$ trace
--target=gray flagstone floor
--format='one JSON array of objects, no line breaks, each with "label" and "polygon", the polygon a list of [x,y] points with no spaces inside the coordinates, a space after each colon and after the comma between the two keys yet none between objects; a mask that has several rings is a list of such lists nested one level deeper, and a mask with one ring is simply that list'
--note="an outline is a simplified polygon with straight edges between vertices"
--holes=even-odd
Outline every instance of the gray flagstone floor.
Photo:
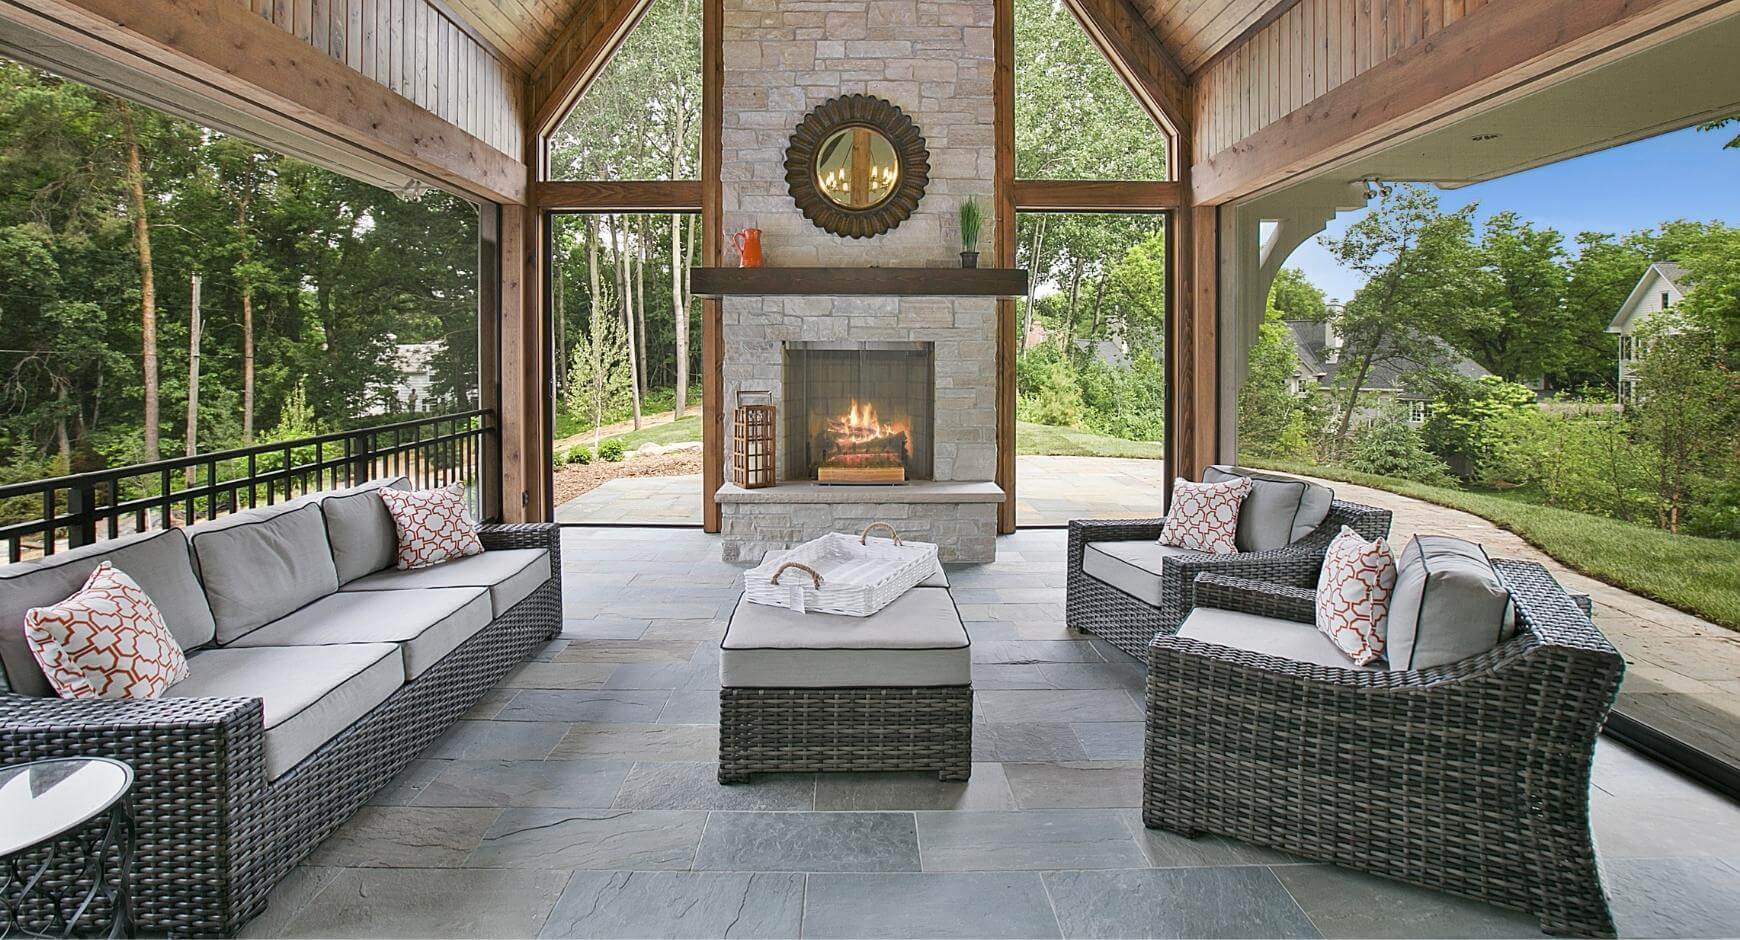
[{"label": "gray flagstone floor", "polygon": [[[718,561],[718,541],[693,530],[591,529],[564,534],[565,633],[487,697],[273,893],[269,910],[246,929],[245,936],[442,937],[1198,937],[1539,936],[1529,917],[1212,837],[1192,841],[1142,828],[1139,812],[1141,670],[1127,657],[1063,628],[1064,532],[1035,530],[1000,539],[996,564],[951,569],[956,597],[974,638],[975,772],[967,784],[896,774],[762,776],[733,788],[715,784],[718,643],[741,570]],[[1719,937],[1740,934],[1740,808],[1604,741],[1598,752],[1593,798],[1599,846],[1620,929],[1628,936]]]},{"label": "gray flagstone floor", "polygon": [[[1076,518],[1138,518],[1160,514],[1164,473],[1161,461],[1129,458],[1023,455],[1017,458],[1019,524],[1024,527],[1061,526]],[[700,474],[661,477],[624,477],[609,481],[556,507],[557,522],[578,524],[701,525],[701,478]]]}]

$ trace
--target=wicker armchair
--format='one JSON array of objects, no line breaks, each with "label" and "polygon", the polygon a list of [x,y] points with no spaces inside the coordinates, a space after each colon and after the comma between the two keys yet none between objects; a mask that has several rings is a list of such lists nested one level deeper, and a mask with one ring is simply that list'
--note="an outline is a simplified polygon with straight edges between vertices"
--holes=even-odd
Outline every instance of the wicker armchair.
[{"label": "wicker armchair", "polygon": [[[1624,660],[1543,567],[1529,562],[1496,561],[1519,611],[1519,635],[1489,652],[1446,666],[1414,671],[1365,671],[1306,664],[1175,636],[1154,637],[1149,654],[1143,817],[1146,825],[1185,834],[1214,833],[1531,913],[1548,933],[1612,937],[1615,929],[1598,872],[1590,826],[1589,793],[1595,741],[1621,684]],[[1196,602],[1205,606],[1309,623],[1314,609],[1311,591],[1204,574],[1196,580]]]},{"label": "wicker armchair", "polygon": [[1102,638],[1134,658],[1146,660],[1148,642],[1155,636],[1175,633],[1194,605],[1194,580],[1205,573],[1255,579],[1291,586],[1314,586],[1329,544],[1345,524],[1369,540],[1388,535],[1391,518],[1390,511],[1336,500],[1323,524],[1309,534],[1282,549],[1222,555],[1200,554],[1163,560],[1161,604],[1158,608],[1084,572],[1084,554],[1089,543],[1158,539],[1165,518],[1129,520],[1072,520],[1069,527],[1066,621],[1070,627]]},{"label": "wicker armchair", "polygon": [[[478,531],[486,549],[545,548],[551,553],[551,576],[541,586],[281,777],[267,779],[262,700],[245,698],[167,698],[141,701],[71,700],[0,693],[0,765],[65,756],[108,756],[130,763],[136,775],[131,797],[137,826],[132,871],[133,906],[139,935],[231,936],[265,907],[267,892],[502,678],[561,629],[560,530],[553,524],[482,525]],[[77,853],[64,853],[48,877],[56,887],[87,877]],[[106,901],[100,899],[91,914],[98,923],[107,918]],[[48,922],[33,920],[37,910],[19,926],[47,930]]]}]

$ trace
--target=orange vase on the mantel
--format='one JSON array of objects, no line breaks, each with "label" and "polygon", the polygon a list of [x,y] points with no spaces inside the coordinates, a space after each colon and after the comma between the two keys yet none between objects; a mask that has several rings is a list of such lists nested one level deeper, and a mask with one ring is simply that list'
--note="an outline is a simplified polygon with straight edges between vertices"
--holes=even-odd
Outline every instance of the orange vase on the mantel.
[{"label": "orange vase on the mantel", "polygon": [[740,267],[751,268],[761,267],[763,263],[760,229],[748,228],[730,235],[732,243],[738,254],[740,261]]}]

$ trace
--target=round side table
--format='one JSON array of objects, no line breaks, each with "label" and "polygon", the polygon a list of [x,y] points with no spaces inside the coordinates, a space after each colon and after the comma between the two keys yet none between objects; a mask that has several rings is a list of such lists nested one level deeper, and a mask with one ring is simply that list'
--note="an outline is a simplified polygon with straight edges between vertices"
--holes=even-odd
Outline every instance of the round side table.
[{"label": "round side table", "polygon": [[[113,915],[103,936],[123,937],[131,934],[131,911],[128,881],[134,848],[134,823],[128,794],[134,778],[131,766],[109,758],[64,758],[38,761],[0,768],[0,927],[0,936],[67,937],[90,932],[93,903],[100,897],[106,900]],[[80,828],[106,814],[107,824],[78,835]]]}]

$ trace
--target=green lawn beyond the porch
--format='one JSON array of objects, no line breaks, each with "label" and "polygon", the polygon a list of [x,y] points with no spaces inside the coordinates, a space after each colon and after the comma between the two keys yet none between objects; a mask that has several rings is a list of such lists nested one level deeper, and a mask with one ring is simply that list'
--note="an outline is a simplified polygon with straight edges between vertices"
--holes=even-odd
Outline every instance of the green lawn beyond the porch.
[{"label": "green lawn beyond the porch", "polygon": [[[1140,458],[1159,460],[1162,456],[1162,444],[1156,442],[1130,441],[1078,429],[1017,422],[1017,446],[1019,454]],[[701,431],[699,414],[691,414],[679,420],[617,435],[611,439],[618,440],[630,451],[645,443],[665,444],[700,440]],[[570,433],[581,434],[583,429],[571,426]],[[590,438],[583,438],[589,447]]]},{"label": "green lawn beyond the porch", "polygon": [[1017,453],[1024,455],[1047,455],[1136,458],[1160,460],[1164,454],[1161,442],[1131,441],[1074,428],[1051,426],[1027,422],[1017,422]]},{"label": "green lawn beyond the porch", "polygon": [[[646,443],[665,444],[700,441],[702,428],[698,411],[676,420],[605,438],[620,441],[626,450],[631,451]],[[589,447],[590,438],[583,438]]]},{"label": "green lawn beyond the porch", "polygon": [[1478,515],[1516,534],[1570,568],[1620,588],[1645,596],[1731,629],[1740,630],[1740,542],[1683,535],[1588,514],[1524,502],[1496,495],[1421,484],[1334,468],[1290,463],[1261,463],[1273,470],[1338,480],[1392,492]]}]

